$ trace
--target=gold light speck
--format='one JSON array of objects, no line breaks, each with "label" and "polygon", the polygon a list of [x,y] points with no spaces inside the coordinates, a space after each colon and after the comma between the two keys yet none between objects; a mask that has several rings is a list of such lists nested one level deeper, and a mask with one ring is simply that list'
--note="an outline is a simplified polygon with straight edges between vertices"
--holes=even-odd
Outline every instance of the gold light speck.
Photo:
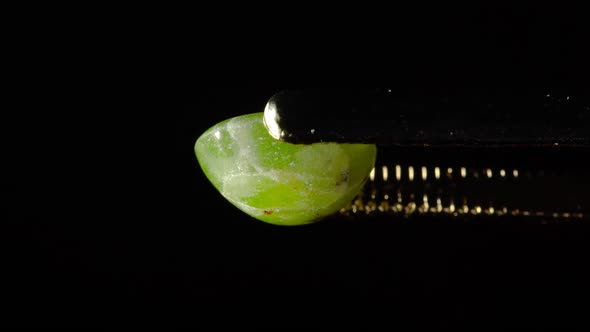
[{"label": "gold light speck", "polygon": [[422,168],[421,166],[421,170],[422,180],[426,181],[427,179],[427,168],[423,166]]},{"label": "gold light speck", "polygon": [[382,166],[382,169],[383,181],[387,182],[388,178],[388,170],[387,166],[383,165],[385,166]]},{"label": "gold light speck", "polygon": [[400,181],[401,179],[401,173],[402,169],[400,165],[396,165],[395,168],[395,177],[397,181]]},{"label": "gold light speck", "polygon": [[439,213],[443,211],[443,209],[442,202],[440,197],[437,197],[436,202],[436,212],[438,212]]}]

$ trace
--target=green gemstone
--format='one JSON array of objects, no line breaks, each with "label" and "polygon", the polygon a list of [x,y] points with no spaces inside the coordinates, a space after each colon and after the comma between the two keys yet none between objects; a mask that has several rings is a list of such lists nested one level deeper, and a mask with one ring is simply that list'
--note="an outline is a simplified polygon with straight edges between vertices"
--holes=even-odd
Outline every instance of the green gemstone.
[{"label": "green gemstone", "polygon": [[350,202],[361,189],[374,165],[376,156],[376,145],[352,144],[318,143],[310,145],[291,144],[279,141],[271,137],[263,123],[263,113],[255,113],[232,118],[215,125],[198,138],[195,147],[196,156],[203,171],[216,189],[230,202],[242,211],[255,218],[270,223],[280,225],[300,225],[315,222],[337,211]]}]

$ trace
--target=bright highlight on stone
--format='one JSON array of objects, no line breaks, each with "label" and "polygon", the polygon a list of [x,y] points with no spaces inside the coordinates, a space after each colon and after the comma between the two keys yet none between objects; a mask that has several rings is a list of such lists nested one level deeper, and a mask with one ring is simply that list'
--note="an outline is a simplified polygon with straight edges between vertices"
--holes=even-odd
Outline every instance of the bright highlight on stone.
[{"label": "bright highlight on stone", "polygon": [[300,225],[315,222],[336,212],[352,200],[365,183],[371,170],[374,166],[377,150],[375,145],[359,144],[318,143],[310,145],[304,145],[285,143],[272,138],[263,124],[263,113],[255,113],[236,117],[222,122],[207,130],[197,141],[195,147],[196,156],[203,171],[214,186],[225,198],[242,211],[259,220],[278,225]]}]

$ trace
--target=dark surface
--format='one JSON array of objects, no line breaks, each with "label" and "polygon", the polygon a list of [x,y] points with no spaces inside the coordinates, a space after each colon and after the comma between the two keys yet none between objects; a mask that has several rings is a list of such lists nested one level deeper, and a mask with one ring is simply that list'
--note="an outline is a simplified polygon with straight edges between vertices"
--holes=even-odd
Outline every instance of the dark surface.
[{"label": "dark surface", "polygon": [[[406,12],[376,19],[370,13],[366,31],[363,23],[335,13],[317,13],[317,26],[306,32],[300,25],[308,26],[307,15],[252,17],[246,10],[234,12],[235,25],[226,24],[230,10],[224,8],[208,22],[187,11],[188,18],[169,17],[173,28],[161,34],[162,46],[154,40],[168,22],[147,16],[158,28],[144,33],[149,46],[127,58],[119,47],[74,67],[75,74],[96,82],[97,74],[85,70],[111,59],[121,66],[96,86],[97,95],[81,97],[72,116],[58,116],[55,111],[76,94],[60,89],[57,100],[41,98],[27,92],[22,101],[25,131],[4,141],[12,145],[27,136],[26,149],[14,144],[25,162],[24,175],[2,177],[3,256],[1,261],[3,321],[20,326],[75,325],[114,325],[119,317],[128,324],[202,326],[206,324],[283,327],[385,326],[412,325],[487,327],[522,326],[545,327],[587,327],[590,233],[586,225],[543,225],[455,223],[427,218],[415,220],[328,221],[307,227],[282,228],[255,221],[225,202],[199,170],[193,151],[194,140],[209,127],[232,116],[262,111],[269,96],[285,88],[348,85],[390,86],[389,78],[402,86],[495,84],[568,85],[573,77],[587,77],[574,60],[588,60],[580,51],[587,42],[570,18],[575,9],[566,8],[567,23],[531,16],[529,9],[480,11],[465,16],[472,27],[454,26],[443,32],[439,26],[421,29],[423,21],[393,26]],[[115,31],[122,45],[133,44],[143,32],[143,24],[130,24],[132,32]],[[60,73],[45,76],[42,87],[58,86],[53,77],[62,77],[62,66],[47,65]],[[55,118],[74,133],[62,132],[47,123]],[[40,98],[39,118],[25,101]],[[154,78],[155,65],[173,77]],[[326,24],[326,17],[342,17],[341,25]],[[131,99],[111,101],[96,105],[113,94]],[[90,87],[73,78],[72,82],[86,92]],[[52,47],[30,53],[44,57]],[[72,141],[77,144],[60,152],[58,148]],[[534,7],[554,14],[555,7]],[[129,140],[119,140],[120,129]],[[95,28],[105,26],[102,16]],[[263,22],[261,29],[247,28]],[[128,69],[137,65],[137,76]],[[138,77],[138,86],[127,77]],[[455,22],[437,12],[435,16]],[[123,127],[111,131],[112,123]],[[94,43],[87,53],[95,53]]]},{"label": "dark surface", "polygon": [[[228,311],[242,310],[241,303],[259,300],[262,306],[250,305],[255,313],[248,318],[254,320],[280,317],[295,324],[303,324],[314,316],[325,322],[332,322],[331,309],[335,309],[337,323],[353,322],[367,324],[408,320],[420,324],[494,326],[514,320],[520,325],[578,325],[586,307],[580,301],[589,295],[586,253],[590,247],[587,225],[523,225],[508,219],[498,223],[450,222],[444,219],[424,218],[413,220],[379,218],[362,222],[331,219],[315,225],[296,228],[285,228],[268,225],[247,217],[225,202],[202,175],[192,153],[193,141],[209,126],[232,116],[261,111],[267,100],[278,88],[252,85],[243,89],[213,89],[200,92],[191,103],[185,105],[179,119],[177,150],[181,177],[180,218],[173,234],[175,249],[167,252],[177,258],[176,266],[185,283],[171,289],[172,299],[199,300],[224,306],[231,302]],[[208,109],[212,105],[225,105],[205,120],[199,111]],[[202,219],[209,211],[216,217]]]},{"label": "dark surface", "polygon": [[[262,111],[267,99],[284,86],[258,82],[235,88],[200,88],[184,93],[181,104],[167,107],[176,127],[171,157],[159,157],[158,142],[135,141],[148,146],[137,167],[126,164],[131,149],[113,159],[83,158],[64,170],[38,174],[32,166],[29,180],[19,184],[21,194],[33,189],[31,182],[44,184],[34,192],[37,204],[33,209],[24,204],[13,206],[19,217],[8,224],[3,275],[8,277],[3,295],[9,306],[7,314],[22,325],[51,325],[108,324],[118,318],[133,322],[199,326],[206,323],[277,326],[357,326],[409,324],[443,326],[579,326],[585,323],[590,293],[587,252],[590,248],[589,233],[587,225],[537,225],[503,222],[472,223],[425,217],[417,219],[328,220],[311,226],[289,228],[273,226],[251,219],[226,202],[202,174],[192,150],[197,137],[214,124],[234,116]],[[81,181],[67,185],[61,182],[66,171]],[[91,172],[82,166],[90,162],[101,166]]]}]

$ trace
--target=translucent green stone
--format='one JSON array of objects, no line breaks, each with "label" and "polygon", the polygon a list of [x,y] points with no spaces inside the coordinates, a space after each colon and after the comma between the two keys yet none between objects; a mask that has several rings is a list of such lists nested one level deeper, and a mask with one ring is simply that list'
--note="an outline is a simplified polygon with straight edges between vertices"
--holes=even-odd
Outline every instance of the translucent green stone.
[{"label": "translucent green stone", "polygon": [[291,144],[276,140],[269,135],[263,123],[263,113],[254,113],[233,118],[215,125],[198,138],[195,147],[196,156],[203,171],[215,188],[230,202],[242,211],[255,218],[270,223],[280,225],[300,225],[314,222],[334,213],[350,202],[361,189],[375,163],[376,153],[376,145],[356,144],[318,143],[310,145]]}]

